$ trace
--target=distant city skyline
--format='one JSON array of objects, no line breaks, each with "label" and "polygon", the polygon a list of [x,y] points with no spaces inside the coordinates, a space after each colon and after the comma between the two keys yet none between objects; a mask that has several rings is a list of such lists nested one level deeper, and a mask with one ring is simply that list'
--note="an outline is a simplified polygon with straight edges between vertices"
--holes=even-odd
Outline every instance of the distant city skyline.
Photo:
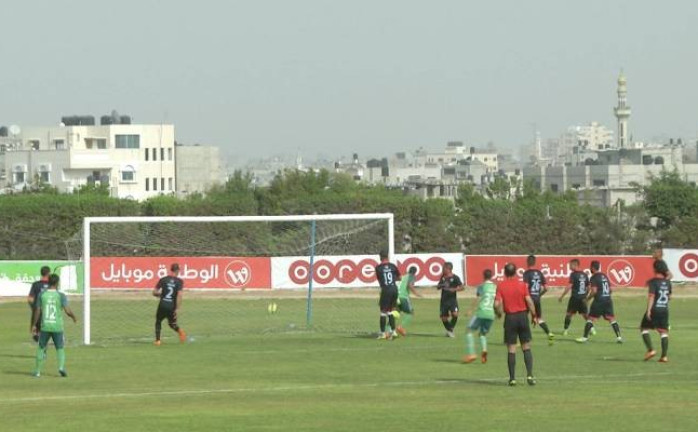
[{"label": "distant city skyline", "polygon": [[512,150],[532,142],[534,123],[543,138],[557,136],[569,126],[597,121],[615,131],[616,80],[622,68],[627,78],[628,103],[633,109],[628,131],[635,140],[698,136],[697,72],[698,64],[693,41],[698,40],[698,3],[687,1],[664,3],[637,0],[566,2],[552,0],[479,2],[358,1],[330,2],[320,0],[201,2],[163,2],[124,0],[114,4],[77,0],[65,4],[47,1],[28,3],[12,0],[3,5],[7,18],[0,27],[0,57],[4,64],[0,125],[56,125],[62,115],[89,114],[98,117],[115,109],[141,123],[174,123],[178,142],[218,145],[228,160],[255,158],[281,154],[324,155],[375,157],[418,148],[439,149],[453,139],[482,147],[492,140],[499,148]]}]

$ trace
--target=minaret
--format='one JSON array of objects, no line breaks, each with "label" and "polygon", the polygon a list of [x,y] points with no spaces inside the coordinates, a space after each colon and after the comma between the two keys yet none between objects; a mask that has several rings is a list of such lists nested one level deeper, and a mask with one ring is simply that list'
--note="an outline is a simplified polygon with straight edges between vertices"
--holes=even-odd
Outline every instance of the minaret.
[{"label": "minaret", "polygon": [[626,85],[627,81],[625,76],[621,70],[617,83],[618,85],[617,91],[618,97],[618,105],[614,108],[614,112],[617,119],[617,142],[619,148],[625,148],[630,144],[629,141],[628,121],[631,114],[631,108],[626,104],[627,100],[627,90]]}]

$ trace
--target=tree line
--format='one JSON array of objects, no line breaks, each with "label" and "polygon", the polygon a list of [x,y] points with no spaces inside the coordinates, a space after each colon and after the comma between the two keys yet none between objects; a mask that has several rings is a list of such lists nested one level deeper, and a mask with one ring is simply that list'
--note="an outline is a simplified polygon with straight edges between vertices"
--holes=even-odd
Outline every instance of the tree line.
[{"label": "tree line", "polygon": [[[216,186],[204,194],[193,194],[184,198],[158,196],[143,202],[109,197],[104,189],[85,187],[72,194],[59,194],[47,187],[0,197],[0,260],[76,259],[80,252],[82,219],[88,216],[151,216],[274,215],[389,212],[394,214],[396,247],[399,252],[459,252],[476,254],[646,254],[658,244],[668,247],[698,247],[698,188],[684,181],[677,172],[664,172],[645,187],[636,187],[643,202],[628,207],[622,202],[608,209],[579,204],[574,193],[541,193],[526,183],[513,190],[507,182],[495,182],[482,195],[469,185],[461,185],[456,200],[434,199],[422,200],[401,189],[359,184],[345,174],[288,170],[277,174],[268,187],[255,187],[251,174],[236,171],[225,184]],[[102,234],[106,246],[93,248],[104,254],[187,254],[182,244],[191,239],[191,252],[196,255],[237,253],[241,255],[307,253],[307,227],[290,223],[280,226],[249,225],[233,227],[207,226],[134,228],[116,224]],[[349,253],[373,253],[369,230],[355,235],[337,236],[335,250],[345,250]],[[170,247],[178,243],[179,251]]]}]

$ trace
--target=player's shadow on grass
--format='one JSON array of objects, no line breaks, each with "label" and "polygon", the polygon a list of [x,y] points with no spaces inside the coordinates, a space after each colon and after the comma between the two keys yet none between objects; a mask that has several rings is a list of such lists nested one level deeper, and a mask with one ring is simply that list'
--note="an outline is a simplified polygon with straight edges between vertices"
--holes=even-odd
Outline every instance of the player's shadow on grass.
[{"label": "player's shadow on grass", "polygon": [[488,379],[466,378],[449,378],[447,379],[443,379],[444,382],[470,384],[478,385],[483,386],[506,387],[506,380],[502,379]]},{"label": "player's shadow on grass", "polygon": [[433,362],[440,363],[449,363],[462,364],[462,362],[460,359],[444,358],[439,358],[441,359],[436,359],[432,360]]},{"label": "player's shadow on grass", "polygon": [[35,355],[15,354],[0,354],[0,357],[15,358],[33,358],[37,357]]},{"label": "player's shadow on grass", "polygon": [[18,370],[7,370],[3,371],[4,376],[5,375],[10,375],[29,376],[33,376],[33,374],[32,373],[25,370],[20,371]]},{"label": "player's shadow on grass", "polygon": [[446,339],[446,338],[443,334],[431,333],[409,333],[407,337],[418,337],[437,338]]}]

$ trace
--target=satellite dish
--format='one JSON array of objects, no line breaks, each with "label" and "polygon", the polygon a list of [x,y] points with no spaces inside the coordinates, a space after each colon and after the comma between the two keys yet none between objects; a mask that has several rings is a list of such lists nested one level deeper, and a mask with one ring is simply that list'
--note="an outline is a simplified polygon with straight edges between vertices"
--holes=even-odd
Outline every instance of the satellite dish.
[{"label": "satellite dish", "polygon": [[9,131],[11,135],[16,136],[14,135],[19,135],[21,132],[21,130],[19,126],[17,125],[12,125],[9,127]]}]

